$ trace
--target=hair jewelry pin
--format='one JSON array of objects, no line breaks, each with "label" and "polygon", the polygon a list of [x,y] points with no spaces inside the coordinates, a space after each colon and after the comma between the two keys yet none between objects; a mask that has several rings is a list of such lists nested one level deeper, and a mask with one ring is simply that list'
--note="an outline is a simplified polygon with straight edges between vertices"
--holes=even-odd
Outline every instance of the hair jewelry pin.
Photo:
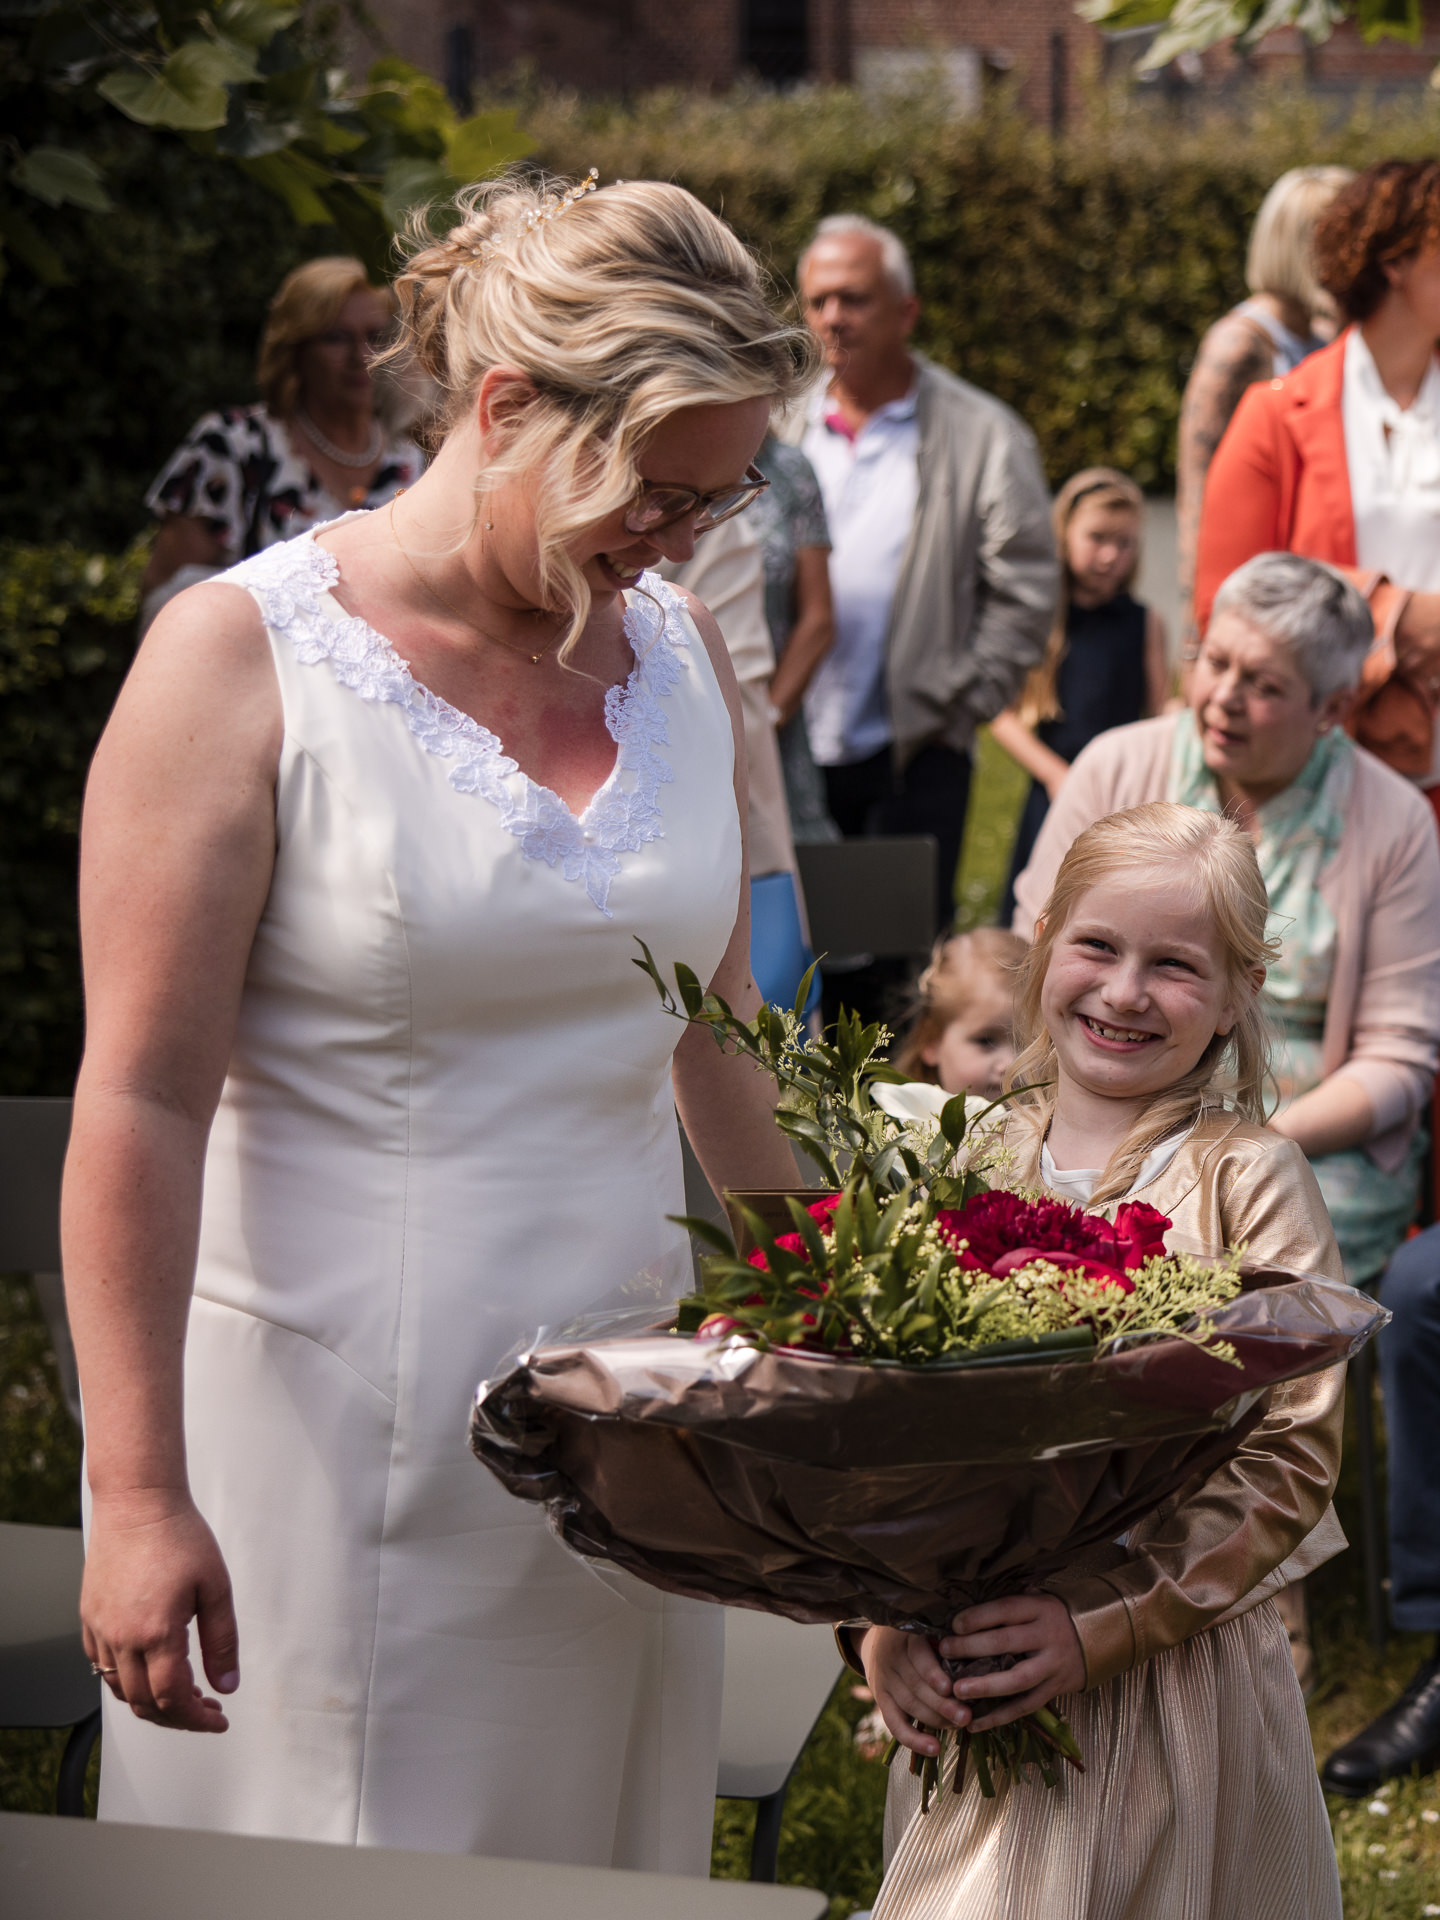
[{"label": "hair jewelry pin", "polygon": [[[591,167],[583,181],[567,189],[564,194],[551,193],[545,196],[540,205],[525,215],[522,232],[529,232],[539,225],[564,214],[575,204],[599,188],[598,169]],[[472,249],[476,258],[486,258],[496,250],[494,243],[486,240]]]},{"label": "hair jewelry pin", "polygon": [[540,206],[527,214],[524,224],[526,232],[532,230],[535,226],[562,215],[587,195],[596,191],[599,185],[598,170],[592,166],[583,181],[567,189],[563,195],[549,194],[543,200]]}]

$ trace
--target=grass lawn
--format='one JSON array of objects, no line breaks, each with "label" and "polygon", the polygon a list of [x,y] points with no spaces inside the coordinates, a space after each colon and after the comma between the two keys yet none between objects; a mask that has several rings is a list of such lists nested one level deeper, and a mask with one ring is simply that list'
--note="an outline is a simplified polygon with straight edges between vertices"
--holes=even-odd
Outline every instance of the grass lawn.
[{"label": "grass lawn", "polygon": [[[780,1880],[827,1890],[832,1920],[869,1905],[877,1887],[885,1777],[883,1766],[856,1750],[853,1729],[868,1710],[846,1675],[840,1682],[791,1782],[780,1846]],[[78,1523],[79,1438],[61,1402],[46,1333],[28,1282],[0,1277],[0,1520],[69,1525]],[[1414,1920],[1440,1909],[1440,1781],[1433,1777],[1388,1788],[1375,1803],[1332,1802],[1331,1811],[1348,1920]],[[1419,1636],[1393,1637],[1383,1659],[1374,1658],[1365,1639],[1358,1550],[1323,1567],[1309,1585],[1321,1681],[1310,1710],[1317,1755],[1322,1755],[1359,1728],[1396,1693],[1426,1650]],[[992,916],[1007,870],[1010,831],[1023,799],[1026,779],[986,736],[982,741],[957,895],[962,925],[982,925]],[[63,1734],[0,1732],[0,1809],[50,1810]],[[720,1877],[745,1878],[754,1814],[749,1802],[717,1801],[713,1872]],[[1350,1537],[1358,1538],[1357,1486],[1349,1450],[1336,1503]]]}]

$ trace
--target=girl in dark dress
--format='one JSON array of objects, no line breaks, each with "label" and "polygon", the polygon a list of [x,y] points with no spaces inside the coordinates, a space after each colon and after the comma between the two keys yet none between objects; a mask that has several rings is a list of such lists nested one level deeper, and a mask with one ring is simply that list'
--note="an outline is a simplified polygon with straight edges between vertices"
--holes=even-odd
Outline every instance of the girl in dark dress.
[{"label": "girl in dark dress", "polygon": [[993,737],[1033,778],[1019,822],[999,924],[1007,926],[1014,913],[1013,881],[1025,867],[1049,805],[1076,755],[1099,733],[1160,712],[1168,692],[1166,637],[1162,618],[1129,593],[1139,566],[1143,497],[1133,481],[1114,469],[1092,468],[1074,475],[1059,491],[1052,511],[1057,545],[1063,563],[1060,595],[1045,658],[1029,677],[1019,702],[992,722]]}]

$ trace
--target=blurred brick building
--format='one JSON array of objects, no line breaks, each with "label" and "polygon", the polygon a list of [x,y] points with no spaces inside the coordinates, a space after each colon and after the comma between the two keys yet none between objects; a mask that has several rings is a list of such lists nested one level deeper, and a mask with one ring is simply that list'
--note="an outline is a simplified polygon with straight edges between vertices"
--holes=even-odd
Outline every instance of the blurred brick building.
[{"label": "blurred brick building", "polygon": [[[978,106],[986,88],[1012,75],[1022,104],[1035,118],[1060,129],[1078,107],[1080,82],[1089,71],[1116,75],[1138,58],[1153,37],[1148,31],[1105,36],[1077,16],[1071,0],[371,0],[371,12],[392,50],[441,77],[458,100],[476,83],[528,62],[545,80],[593,94],[625,94],[667,84],[721,91],[748,74],[778,85],[806,79],[846,81],[879,91],[925,69],[941,69],[962,112]],[[1253,73],[1293,72],[1316,90],[1343,96],[1365,87],[1382,93],[1422,88],[1440,57],[1440,0],[1424,0],[1425,38],[1420,48],[1389,39],[1367,47],[1348,23],[1315,50],[1290,29],[1273,34],[1244,62],[1223,48],[1176,64],[1154,83],[1164,92],[1228,90]]]}]

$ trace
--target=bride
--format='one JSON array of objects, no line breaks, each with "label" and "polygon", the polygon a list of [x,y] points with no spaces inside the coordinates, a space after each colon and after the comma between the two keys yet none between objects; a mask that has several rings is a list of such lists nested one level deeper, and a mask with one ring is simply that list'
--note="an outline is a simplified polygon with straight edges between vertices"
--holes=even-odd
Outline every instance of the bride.
[{"label": "bride", "polygon": [[729,230],[679,187],[591,182],[561,195],[512,181],[470,190],[447,238],[416,253],[398,286],[410,348],[446,397],[446,437],[432,468],[392,507],[343,518],[177,597],[151,628],[96,757],[84,815],[82,894],[88,1025],[65,1188],[65,1266],[85,1403],[88,1553],[82,1611],[86,1648],[108,1687],[100,1807],[104,1818],[327,1840],[706,1873],[718,1737],[721,1615],[576,1561],[469,1457],[465,1433],[473,1389],[519,1339],[637,1278],[679,1292],[688,1273],[675,1107],[716,1187],[791,1184],[794,1170],[760,1078],[666,1016],[633,959],[636,935],[749,1010],[745,763],[734,678],[711,616],[648,571],[755,496],[754,460],[772,408],[804,382],[807,347],[768,311],[757,267]]}]

